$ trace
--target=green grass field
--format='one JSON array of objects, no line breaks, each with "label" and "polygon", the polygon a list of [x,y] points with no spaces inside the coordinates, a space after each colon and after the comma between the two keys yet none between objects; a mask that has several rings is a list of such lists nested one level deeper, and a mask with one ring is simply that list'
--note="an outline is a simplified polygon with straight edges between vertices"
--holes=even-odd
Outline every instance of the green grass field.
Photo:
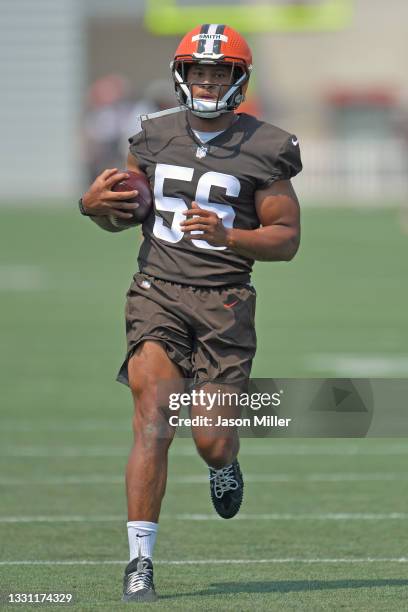
[{"label": "green grass field", "polygon": [[[130,609],[120,602],[122,573],[128,555],[123,472],[130,443],[131,403],[128,390],[114,381],[125,347],[123,313],[125,294],[136,266],[137,232],[107,235],[74,211],[14,211],[7,207],[0,212],[1,373],[0,488],[0,588],[3,610],[31,607],[5,604],[7,592],[74,592],[74,610],[109,610]],[[179,438],[171,449],[170,476],[155,554],[155,583],[161,600],[145,609],[194,611],[309,610],[408,611],[407,476],[408,441],[404,439],[244,439],[240,458],[246,479],[245,500],[238,518],[228,522],[216,518],[210,504],[205,466],[195,454],[191,441]],[[257,264],[254,278],[258,293],[257,321],[259,348],[252,375],[259,377],[408,376],[408,237],[402,234],[394,211],[305,210],[302,249],[291,264]]]}]

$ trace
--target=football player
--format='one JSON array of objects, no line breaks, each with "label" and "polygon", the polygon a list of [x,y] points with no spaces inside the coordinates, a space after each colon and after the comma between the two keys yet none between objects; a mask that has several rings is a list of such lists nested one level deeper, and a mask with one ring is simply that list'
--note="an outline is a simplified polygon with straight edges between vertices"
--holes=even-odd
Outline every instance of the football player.
[{"label": "football player", "polygon": [[[169,424],[169,407],[160,398],[159,387],[164,381],[181,391],[186,377],[201,389],[214,390],[220,382],[236,388],[248,381],[256,348],[254,322],[256,293],[250,282],[253,261],[290,261],[297,252],[300,238],[299,203],[290,181],[302,168],[297,136],[236,110],[244,99],[252,68],[252,55],[246,40],[230,26],[206,23],[185,34],[170,65],[179,106],[140,119],[140,125],[131,139],[127,169],[147,175],[154,194],[154,205],[142,228],[144,238],[139,254],[139,272],[135,274],[127,295],[126,313],[127,353],[117,378],[130,386],[135,406],[133,422],[134,442],[126,472],[130,561],[124,573],[124,601],[155,601],[152,560],[161,505],[167,480],[167,454],[176,429]],[[211,497],[216,511],[224,518],[231,518],[238,512],[243,496],[243,480],[238,461],[239,440],[235,428],[226,428],[210,433],[210,426],[194,426],[192,432],[198,452],[209,467]],[[117,231],[132,224],[132,210],[136,204],[125,203],[138,192],[115,193],[111,187],[127,175],[110,168],[99,176],[80,201],[81,211],[107,231]],[[211,416],[237,414],[237,406],[215,407]],[[191,417],[208,415],[207,405],[191,405]]]}]

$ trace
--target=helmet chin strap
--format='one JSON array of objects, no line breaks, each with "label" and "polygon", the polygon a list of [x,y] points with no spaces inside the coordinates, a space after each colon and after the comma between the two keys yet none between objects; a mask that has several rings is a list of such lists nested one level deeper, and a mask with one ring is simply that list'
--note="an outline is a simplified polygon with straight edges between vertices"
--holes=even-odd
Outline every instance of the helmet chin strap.
[{"label": "helmet chin strap", "polygon": [[202,99],[192,98],[192,105],[190,109],[193,114],[198,117],[211,119],[212,118],[216,118],[225,113],[230,112],[226,107],[217,108],[219,102],[208,101],[200,100]]},{"label": "helmet chin strap", "polygon": [[206,113],[202,111],[197,111],[191,110],[190,112],[194,115],[200,118],[214,119],[220,116],[224,113],[229,111],[220,111],[216,112]]}]

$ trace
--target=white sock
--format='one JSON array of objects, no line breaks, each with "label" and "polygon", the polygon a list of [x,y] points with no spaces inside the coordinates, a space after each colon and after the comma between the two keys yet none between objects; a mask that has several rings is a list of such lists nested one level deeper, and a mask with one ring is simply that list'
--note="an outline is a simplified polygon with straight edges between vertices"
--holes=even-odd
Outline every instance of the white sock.
[{"label": "white sock", "polygon": [[139,549],[142,557],[148,557],[152,559],[158,528],[158,524],[156,523],[144,521],[129,521],[127,524],[129,547],[130,561],[139,556]]}]

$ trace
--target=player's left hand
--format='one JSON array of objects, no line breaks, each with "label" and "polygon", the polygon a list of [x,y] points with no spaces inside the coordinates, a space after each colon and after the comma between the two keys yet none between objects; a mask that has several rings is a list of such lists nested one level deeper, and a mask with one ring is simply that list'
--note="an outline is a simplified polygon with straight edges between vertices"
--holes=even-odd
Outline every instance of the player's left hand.
[{"label": "player's left hand", "polygon": [[[221,218],[214,212],[200,208],[198,204],[193,201],[192,208],[183,212],[187,219],[180,223],[180,228],[184,233],[184,237],[189,240],[195,239],[204,240],[213,246],[227,246],[228,231],[223,224]],[[200,234],[190,234],[195,231],[200,231]]]}]

